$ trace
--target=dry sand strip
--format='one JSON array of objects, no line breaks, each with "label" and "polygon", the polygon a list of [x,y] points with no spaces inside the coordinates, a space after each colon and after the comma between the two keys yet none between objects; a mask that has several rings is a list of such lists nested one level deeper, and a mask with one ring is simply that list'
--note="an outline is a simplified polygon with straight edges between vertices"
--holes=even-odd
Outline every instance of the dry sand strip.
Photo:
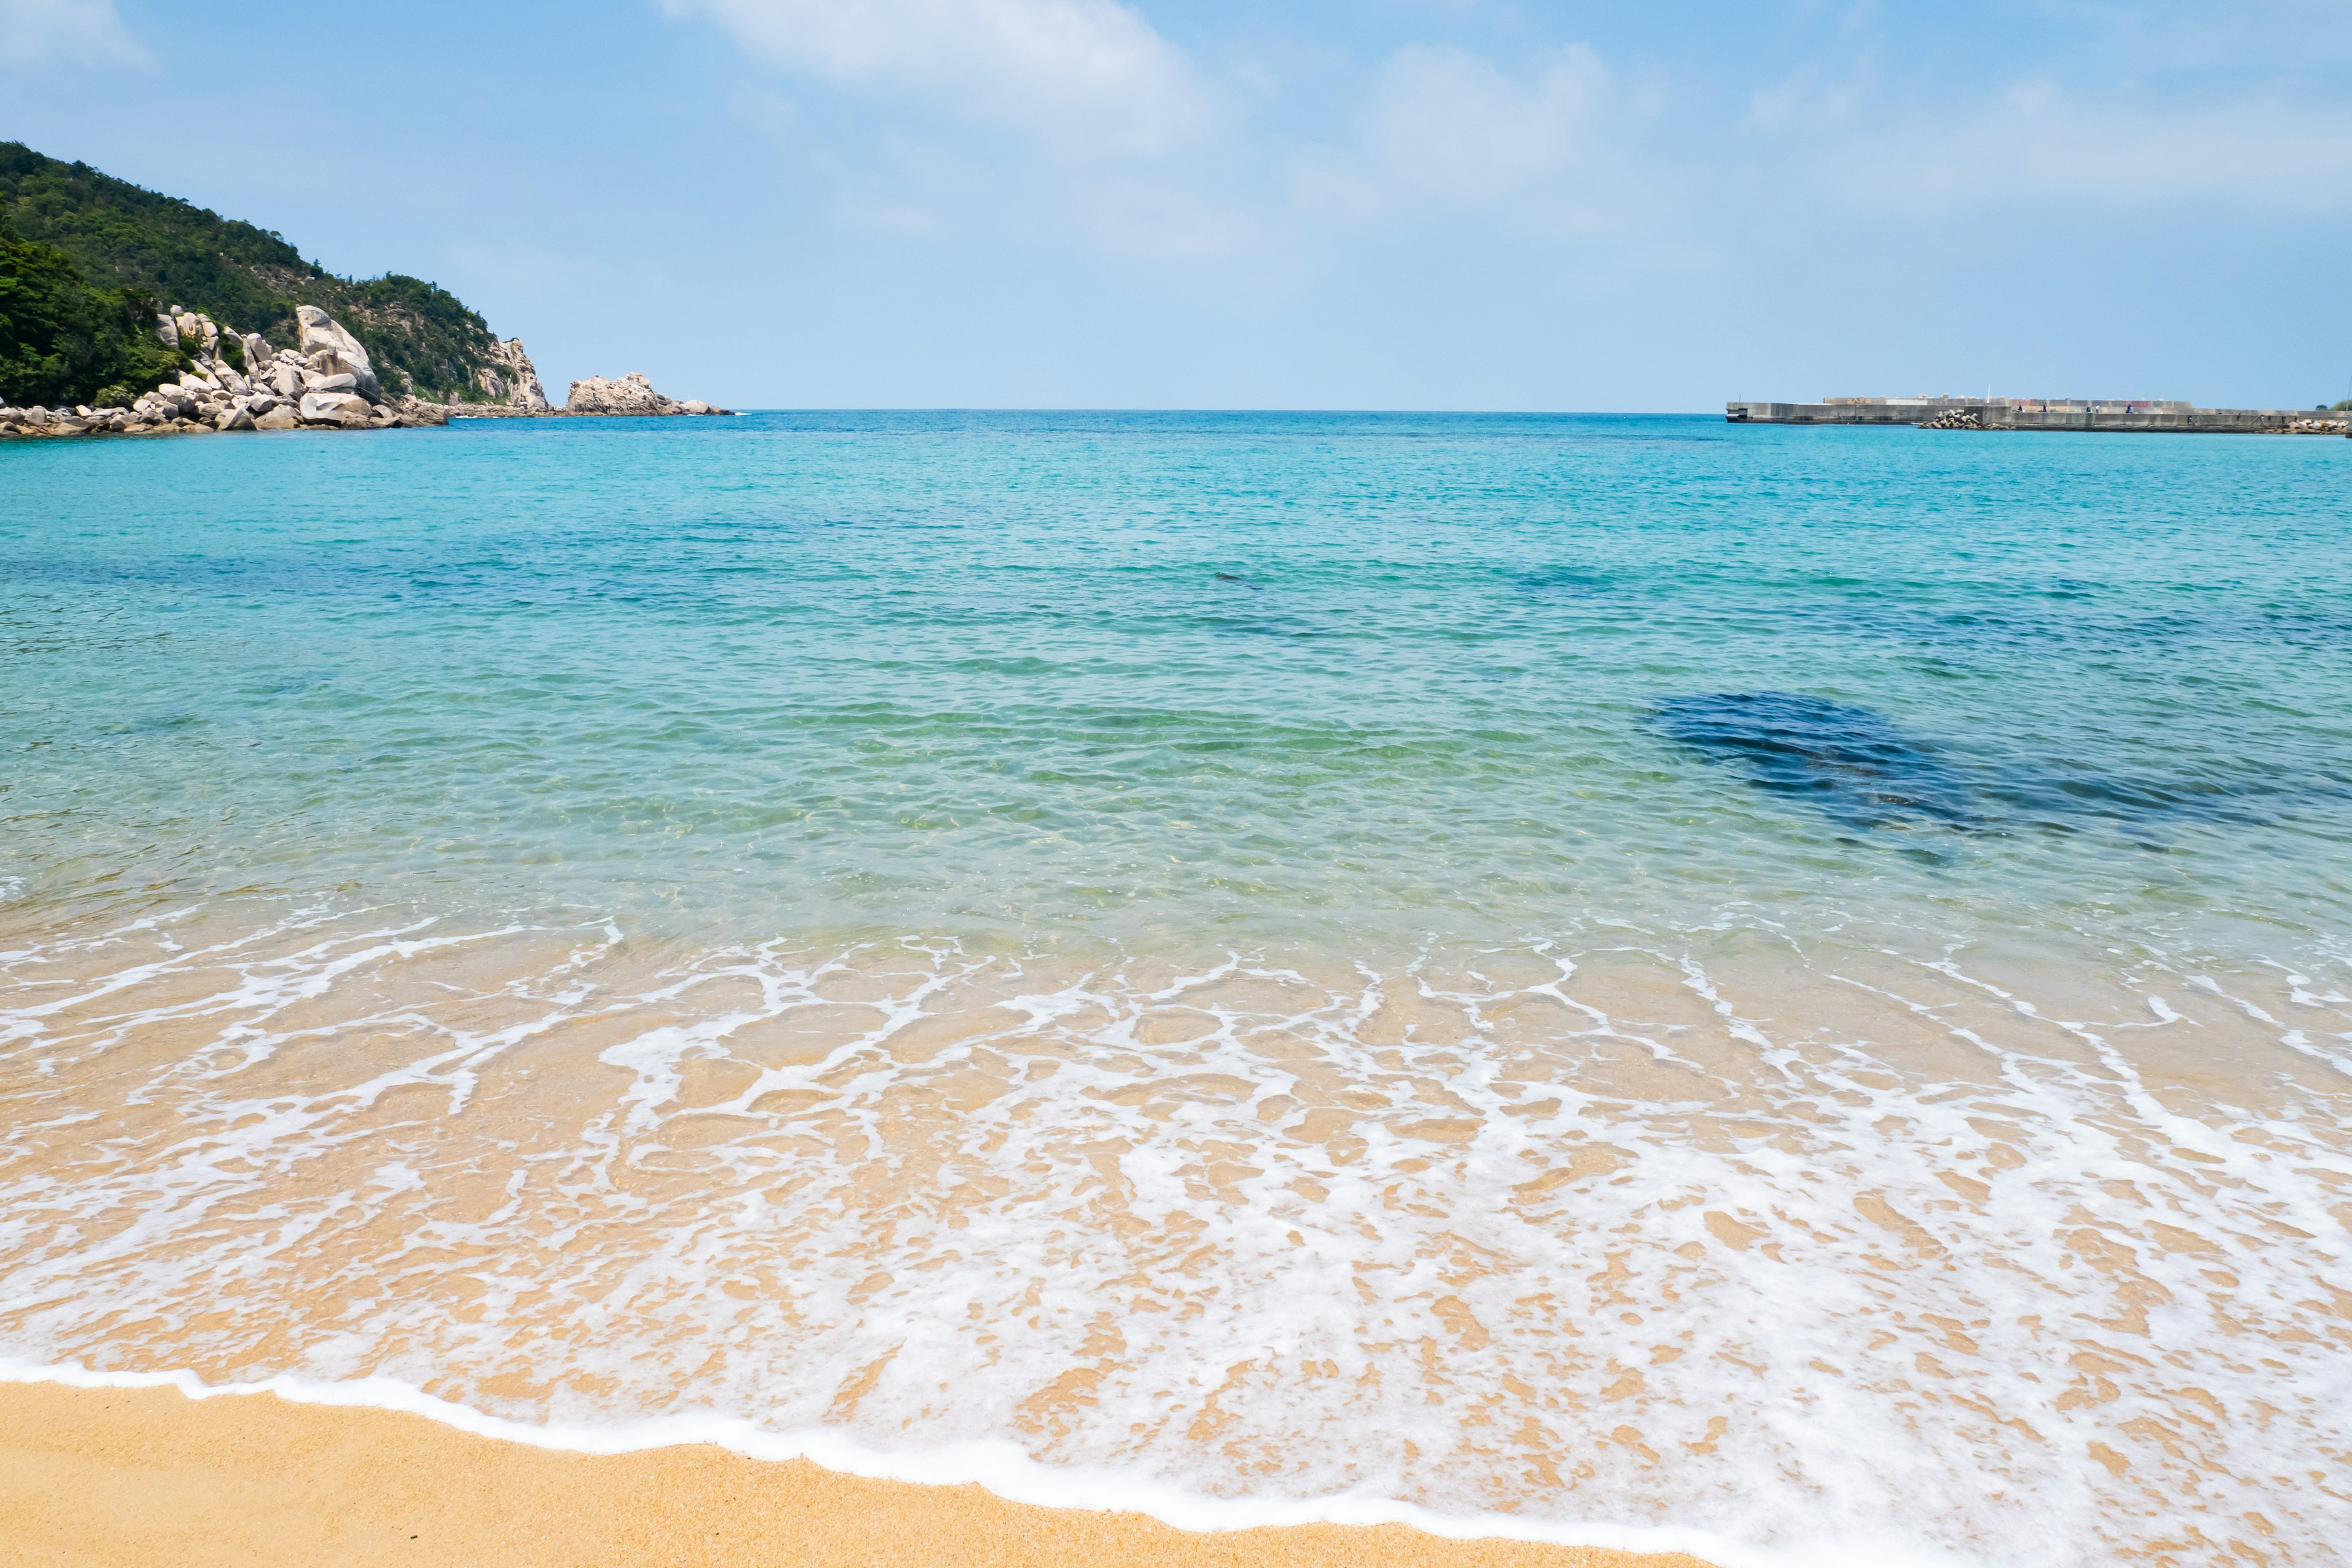
[{"label": "dry sand strip", "polygon": [[1398,1525],[1188,1533],[1138,1514],[1056,1510],[1007,1502],[975,1486],[928,1487],[835,1475],[804,1461],[762,1462],[702,1445],[597,1458],[483,1438],[405,1413],[292,1404],[267,1394],[192,1401],[172,1388],[104,1389],[0,1384],[0,1563],[68,1568],[416,1564],[545,1568],[719,1565],[964,1568],[1706,1568],[1695,1558],[1433,1537]]}]

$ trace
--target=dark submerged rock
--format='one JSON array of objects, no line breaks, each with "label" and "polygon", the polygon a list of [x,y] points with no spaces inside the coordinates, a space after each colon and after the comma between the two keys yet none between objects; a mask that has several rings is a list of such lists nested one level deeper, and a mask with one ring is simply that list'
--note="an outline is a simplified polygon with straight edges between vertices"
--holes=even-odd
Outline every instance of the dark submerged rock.
[{"label": "dark submerged rock", "polygon": [[1864,830],[1907,825],[1972,826],[1978,824],[1969,784],[1926,744],[1906,735],[1884,716],[1867,709],[1793,692],[1759,691],[1712,693],[1669,699],[1657,708],[1654,721],[1664,736],[1714,762],[1737,766],[1759,788],[1805,802],[1844,826]]}]

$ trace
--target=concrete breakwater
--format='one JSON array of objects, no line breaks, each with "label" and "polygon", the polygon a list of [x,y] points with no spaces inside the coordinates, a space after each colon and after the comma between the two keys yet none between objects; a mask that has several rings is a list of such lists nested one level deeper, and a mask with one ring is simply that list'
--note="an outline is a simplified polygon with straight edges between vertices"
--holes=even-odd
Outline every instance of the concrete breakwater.
[{"label": "concrete breakwater", "polygon": [[2013,398],[1920,397],[1832,397],[1817,403],[1728,402],[1727,422],[1791,425],[1902,425],[1944,429],[2214,433],[2352,436],[2352,412],[2200,408],[2184,401]]}]

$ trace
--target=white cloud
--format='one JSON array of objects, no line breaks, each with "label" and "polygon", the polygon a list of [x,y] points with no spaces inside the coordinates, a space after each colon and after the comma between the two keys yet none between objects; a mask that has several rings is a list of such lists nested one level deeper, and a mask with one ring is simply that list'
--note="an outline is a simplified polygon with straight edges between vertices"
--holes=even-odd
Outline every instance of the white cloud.
[{"label": "white cloud", "polygon": [[1352,224],[1452,222],[1474,216],[1507,229],[1572,245],[1588,254],[1639,252],[1649,264],[1682,268],[1696,253],[1677,231],[1685,226],[1681,175],[1646,138],[1658,111],[1654,91],[1614,76],[1590,47],[1575,44],[1538,58],[1526,76],[1512,75],[1484,57],[1457,48],[1414,45],[1397,51],[1377,74],[1355,124],[1352,144],[1306,151],[1292,163],[1296,206]]},{"label": "white cloud", "polygon": [[1386,65],[1363,121],[1363,151],[1389,180],[1440,205],[1474,208],[1487,206],[1536,183],[1595,160],[1611,83],[1608,74],[1591,50],[1580,45],[1561,50],[1528,85],[1514,80],[1486,60],[1462,50],[1415,46],[1400,51]]},{"label": "white cloud", "polygon": [[2075,204],[2113,210],[2190,205],[2293,214],[2318,214],[2352,208],[2352,108],[2314,105],[2276,95],[2204,102],[2157,102],[2131,97],[2081,98],[2045,79],[2017,83],[1988,101],[1942,112],[1919,108],[1864,110],[1852,103],[1759,98],[1747,123],[1750,131],[1811,132],[1811,161],[1831,191],[1859,206],[1923,215],[2020,201]]},{"label": "white cloud", "polygon": [[1255,237],[1252,222],[1235,206],[1180,186],[1111,178],[1097,184],[1085,193],[1082,206],[1088,227],[1097,243],[1118,254],[1167,261],[1206,261],[1232,256],[1247,249]]},{"label": "white cloud", "polygon": [[1067,156],[1163,153],[1202,134],[1215,120],[1213,97],[1182,52],[1166,41],[1136,11],[1109,0],[661,0],[670,14],[708,16],[760,59],[831,80],[914,94],[966,121],[1011,126],[1046,136]]},{"label": "white cloud", "polygon": [[111,0],[0,0],[0,66],[22,68],[65,61],[85,64],[142,64],[145,56],[123,27]]}]

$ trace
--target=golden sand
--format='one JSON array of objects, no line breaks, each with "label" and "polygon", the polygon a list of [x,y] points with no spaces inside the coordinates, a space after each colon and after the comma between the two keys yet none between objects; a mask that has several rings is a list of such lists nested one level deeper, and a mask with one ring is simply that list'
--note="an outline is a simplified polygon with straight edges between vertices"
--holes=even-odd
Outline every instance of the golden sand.
[{"label": "golden sand", "polygon": [[482,1438],[407,1413],[292,1404],[267,1394],[191,1400],[173,1389],[77,1389],[50,1384],[0,1384],[0,1563],[76,1568],[124,1564],[311,1568],[348,1564],[446,1564],[529,1568],[780,1564],[986,1568],[991,1565],[1149,1568],[1706,1568],[1695,1558],[1435,1538],[1398,1525],[1187,1533],[1139,1514],[1047,1509],[1005,1501],[975,1486],[928,1487],[835,1475],[804,1461],[763,1462],[703,1445],[596,1458]]}]

